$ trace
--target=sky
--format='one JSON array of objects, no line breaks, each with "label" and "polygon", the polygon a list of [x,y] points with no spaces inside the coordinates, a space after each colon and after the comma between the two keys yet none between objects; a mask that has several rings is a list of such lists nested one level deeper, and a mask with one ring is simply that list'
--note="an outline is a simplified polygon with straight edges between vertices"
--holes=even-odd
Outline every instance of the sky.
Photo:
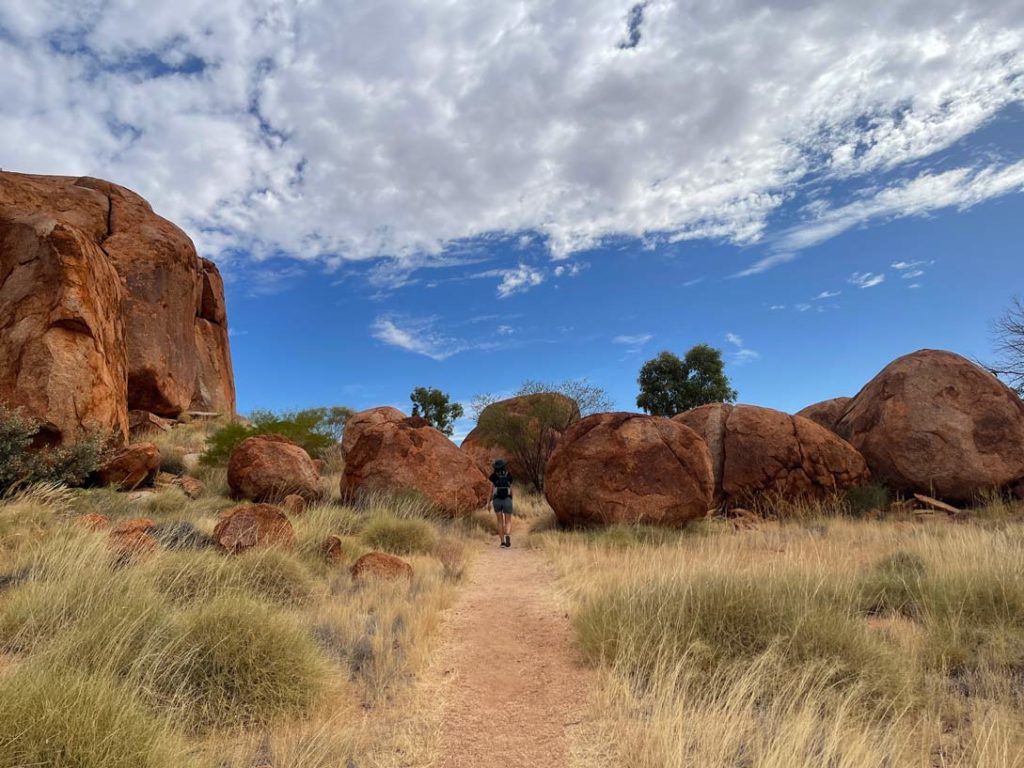
[{"label": "sky", "polygon": [[462,403],[479,393],[510,394],[526,379],[552,381],[584,377],[607,390],[617,408],[634,411],[638,368],[657,353],[707,342],[721,349],[740,401],[792,411],[823,398],[853,394],[891,359],[923,347],[944,348],[982,359],[991,355],[991,325],[1024,283],[1024,3],[950,0],[725,1],[635,0],[235,0],[146,3],[129,0],[4,0],[0,19],[0,167],[24,172],[99,176],[135,189],[186,232],[225,275],[239,410],[394,404],[408,411],[411,389],[435,385]]}]

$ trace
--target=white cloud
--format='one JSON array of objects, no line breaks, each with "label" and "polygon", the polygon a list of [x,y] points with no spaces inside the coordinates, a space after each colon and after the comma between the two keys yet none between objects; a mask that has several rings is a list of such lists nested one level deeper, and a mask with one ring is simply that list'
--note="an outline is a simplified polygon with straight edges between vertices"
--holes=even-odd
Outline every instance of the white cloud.
[{"label": "white cloud", "polygon": [[908,262],[904,261],[897,261],[890,264],[891,268],[898,270],[907,270],[916,268],[926,264],[931,264],[935,262],[931,261],[917,260],[917,261]]},{"label": "white cloud", "polygon": [[630,335],[626,334],[617,336],[612,339],[613,343],[622,345],[635,347],[642,346],[648,342],[653,338],[653,334],[648,333]]},{"label": "white cloud", "polygon": [[516,269],[505,270],[501,273],[502,279],[497,288],[497,293],[500,298],[506,298],[517,293],[525,292],[543,283],[545,274],[540,270],[535,269],[521,263]]},{"label": "white cloud", "polygon": [[782,304],[775,304],[777,305],[772,305],[770,306],[770,310],[775,311],[781,310],[785,310],[786,309],[786,305]]},{"label": "white cloud", "polygon": [[908,288],[913,289],[918,289],[922,286],[919,283],[909,284]]},{"label": "white cloud", "polygon": [[552,270],[555,277],[576,277],[590,265],[588,263],[575,261],[567,264],[560,264]]},{"label": "white cloud", "polygon": [[703,282],[705,278],[703,277],[699,277],[683,282],[681,287],[691,287],[699,284]]},{"label": "white cloud", "polygon": [[514,334],[515,330],[512,326],[503,324],[497,327],[496,332],[499,335],[506,336]]},{"label": "white cloud", "polygon": [[925,274],[924,270],[916,269],[914,270],[906,271],[901,274],[901,279],[913,279],[921,276]]},{"label": "white cloud", "polygon": [[863,289],[875,287],[885,281],[885,273],[877,274],[870,272],[853,272],[848,279],[849,283]]},{"label": "white cloud", "polygon": [[841,295],[841,291],[827,291],[823,291],[816,296],[815,296],[813,300],[825,300],[836,297]]},{"label": "white cloud", "polygon": [[[516,3],[442,3],[435,0],[323,1],[180,0],[174,4],[8,0],[0,6],[0,166],[33,172],[100,175],[135,188],[160,212],[186,227],[205,253],[225,258],[240,250],[327,262],[394,255],[407,267],[385,275],[399,280],[464,239],[509,232],[538,234],[558,258],[620,234],[655,243],[709,237],[744,244],[763,238],[769,219],[801,179],[841,180],[858,189],[873,171],[900,169],[952,145],[1024,95],[1024,5],[1002,1],[833,0],[822,3],[684,3],[650,0],[633,38],[623,0],[526,0]],[[1020,188],[1019,166],[996,166],[920,176],[839,207],[807,208],[808,222],[782,239],[778,253],[744,271],[751,275],[793,257],[788,253],[867,221],[966,205]]]},{"label": "white cloud", "polygon": [[743,365],[759,358],[760,354],[754,350],[746,348],[742,337],[732,332],[727,332],[725,336],[727,342],[736,348],[732,355],[732,360],[735,365]]},{"label": "white cloud", "polygon": [[433,318],[421,319],[403,319],[383,316],[377,318],[371,328],[371,332],[374,338],[386,344],[436,360],[442,361],[464,350],[463,344],[438,332]]}]

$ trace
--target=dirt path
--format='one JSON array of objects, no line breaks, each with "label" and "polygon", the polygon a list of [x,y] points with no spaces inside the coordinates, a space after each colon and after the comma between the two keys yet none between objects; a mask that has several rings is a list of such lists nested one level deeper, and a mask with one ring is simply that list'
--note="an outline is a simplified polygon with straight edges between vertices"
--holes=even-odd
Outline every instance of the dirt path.
[{"label": "dirt path", "polygon": [[449,619],[445,643],[438,655],[439,672],[444,675],[446,710],[443,720],[439,764],[444,768],[565,768],[570,765],[568,730],[580,727],[586,711],[591,676],[582,666],[572,640],[568,618],[559,607],[553,587],[555,577],[542,555],[515,544],[512,549],[500,549],[495,541],[475,558],[471,574]]}]

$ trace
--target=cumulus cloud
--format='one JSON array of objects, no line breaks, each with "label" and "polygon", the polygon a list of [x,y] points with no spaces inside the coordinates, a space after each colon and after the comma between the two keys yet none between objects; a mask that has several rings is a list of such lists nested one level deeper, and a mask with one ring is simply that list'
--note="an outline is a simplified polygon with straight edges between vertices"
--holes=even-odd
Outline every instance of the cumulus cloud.
[{"label": "cumulus cloud", "polygon": [[[222,258],[286,256],[337,265],[341,260],[391,256],[405,267],[381,274],[393,285],[466,240],[496,233],[535,233],[557,259],[622,234],[657,243],[709,237],[743,245],[764,238],[771,217],[804,179],[837,181],[868,190],[871,172],[898,170],[951,146],[1024,95],[1024,5],[993,0],[964,4],[958,0],[835,0],[823,3],[678,3],[667,0],[527,0],[515,3],[445,3],[434,0],[309,0],[182,0],[166,5],[126,1],[7,0],[0,8],[0,166],[32,172],[100,175],[136,188],[162,213],[185,226],[205,253]],[[792,258],[788,253],[874,219],[966,205],[1020,189],[1024,164],[927,173],[841,205],[809,209],[810,219],[784,237],[778,253],[744,272],[751,275]],[[502,296],[538,284],[536,273],[512,269]]]},{"label": "cumulus cloud", "polygon": [[517,293],[525,292],[541,284],[545,279],[542,271],[520,263],[517,268],[501,271],[501,281],[498,286],[497,293],[500,298],[506,298]]}]

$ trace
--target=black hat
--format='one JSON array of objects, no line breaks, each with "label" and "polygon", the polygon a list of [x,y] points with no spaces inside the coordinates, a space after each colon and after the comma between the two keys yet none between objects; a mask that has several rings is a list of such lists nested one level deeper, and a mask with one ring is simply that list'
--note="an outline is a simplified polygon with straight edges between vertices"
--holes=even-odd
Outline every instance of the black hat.
[{"label": "black hat", "polygon": [[503,458],[499,458],[493,461],[493,465],[495,469],[500,470],[506,468],[507,464]]}]

